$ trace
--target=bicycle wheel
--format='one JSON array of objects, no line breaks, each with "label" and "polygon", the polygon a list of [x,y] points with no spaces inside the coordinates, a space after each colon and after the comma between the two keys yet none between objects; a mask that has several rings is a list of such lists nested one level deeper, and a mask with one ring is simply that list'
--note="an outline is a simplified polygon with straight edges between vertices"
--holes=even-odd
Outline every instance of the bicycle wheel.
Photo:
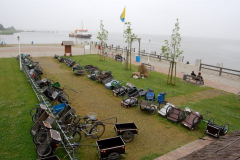
[{"label": "bicycle wheel", "polygon": [[32,116],[32,121],[35,123],[41,115],[37,113]]},{"label": "bicycle wheel", "polygon": [[99,124],[95,124],[92,128],[89,133],[90,133],[92,138],[98,138],[102,136],[105,131],[105,125],[103,124],[97,123]]},{"label": "bicycle wheel", "polygon": [[43,144],[45,140],[47,137],[47,132],[41,132],[43,133],[38,133],[33,137],[33,141],[36,145]]},{"label": "bicycle wheel", "polygon": [[[81,140],[81,133],[78,131],[67,131],[64,133],[66,136],[65,138],[64,134],[63,137],[63,142],[66,144],[68,144],[68,141],[71,143],[72,144],[78,144]],[[66,137],[69,139],[68,140],[67,142],[67,140]]]},{"label": "bicycle wheel", "polygon": [[37,148],[36,152],[38,156],[42,157],[46,157],[50,155],[52,150],[51,146],[47,144],[41,144],[43,145],[39,145]]},{"label": "bicycle wheel", "polygon": [[39,107],[35,107],[31,109],[30,114],[32,116],[35,114],[38,108]]}]

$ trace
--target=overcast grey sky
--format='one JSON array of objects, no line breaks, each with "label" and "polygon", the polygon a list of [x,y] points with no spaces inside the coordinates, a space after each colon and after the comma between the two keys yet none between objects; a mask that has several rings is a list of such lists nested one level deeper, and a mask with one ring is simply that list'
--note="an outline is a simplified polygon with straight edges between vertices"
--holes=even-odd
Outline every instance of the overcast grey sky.
[{"label": "overcast grey sky", "polygon": [[70,31],[81,28],[81,21],[83,21],[83,27],[91,32],[99,30],[100,20],[103,20],[106,29],[110,32],[122,32],[123,28],[123,22],[120,21],[120,17],[125,5],[126,7],[126,21],[132,22],[133,33],[158,34],[171,35],[176,20],[178,17],[180,24],[180,32],[181,36],[225,38],[232,39],[240,39],[240,0],[0,0],[0,23],[5,27],[13,26],[17,29],[30,30],[28,29],[41,30]]}]

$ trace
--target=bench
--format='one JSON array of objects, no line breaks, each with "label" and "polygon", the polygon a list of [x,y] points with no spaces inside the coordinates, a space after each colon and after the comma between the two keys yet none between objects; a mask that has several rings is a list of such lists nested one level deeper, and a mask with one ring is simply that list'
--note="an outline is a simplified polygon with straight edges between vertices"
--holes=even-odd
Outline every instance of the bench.
[{"label": "bench", "polygon": [[149,71],[154,71],[154,66],[150,65],[151,64],[142,63],[140,64],[144,64]]},{"label": "bench", "polygon": [[186,76],[186,82],[188,79],[189,83],[191,80],[196,82],[197,83],[201,84],[202,86],[204,84],[204,80],[199,77],[198,77],[191,75],[183,75]]}]

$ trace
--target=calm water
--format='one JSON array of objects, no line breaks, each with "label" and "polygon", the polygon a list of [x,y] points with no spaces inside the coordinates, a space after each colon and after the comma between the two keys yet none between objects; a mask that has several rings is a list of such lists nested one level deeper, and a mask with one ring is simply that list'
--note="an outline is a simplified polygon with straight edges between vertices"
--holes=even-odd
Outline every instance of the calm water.
[{"label": "calm water", "polygon": [[[205,63],[211,65],[215,65],[220,62],[223,62],[223,67],[233,69],[240,70],[240,40],[221,39],[207,38],[187,37],[181,36],[182,40],[180,49],[183,50],[184,62],[188,61],[194,65],[196,59],[202,59],[202,63]],[[22,44],[29,44],[33,41],[34,44],[59,44],[63,41],[73,41],[76,43],[82,43],[85,41],[91,41],[98,42],[97,36],[97,32],[92,32],[92,39],[82,39],[78,38],[68,37],[68,32],[53,32],[23,32],[19,33],[21,37],[20,42]],[[156,51],[159,55],[161,52],[161,48],[164,44],[164,40],[170,40],[170,36],[162,35],[158,35],[138,34],[137,32],[138,37],[141,38],[141,51],[143,48],[147,52],[152,51]],[[108,44],[113,44],[114,46],[119,45],[122,47],[123,42],[122,33],[109,33]],[[1,40],[8,44],[17,44],[18,42],[15,34],[13,35],[0,35]],[[138,41],[134,42],[132,46],[138,50]],[[149,38],[151,38],[150,46],[149,43]]]}]

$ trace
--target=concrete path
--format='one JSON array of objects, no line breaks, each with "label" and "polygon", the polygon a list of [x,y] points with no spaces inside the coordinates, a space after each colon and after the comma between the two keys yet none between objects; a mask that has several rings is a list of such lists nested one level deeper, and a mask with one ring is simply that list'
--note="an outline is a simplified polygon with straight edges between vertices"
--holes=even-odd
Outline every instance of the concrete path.
[{"label": "concrete path", "polygon": [[[223,74],[220,76],[219,77],[218,72],[210,71],[211,70],[202,69],[201,73],[204,79],[204,85],[219,89],[232,93],[237,94],[239,91],[240,93],[240,76],[229,75],[227,74]],[[189,64],[186,64],[178,62],[177,65],[177,69],[176,76],[182,79],[184,74],[190,74],[193,70],[196,74],[199,72],[199,68],[197,66]],[[150,64],[155,67],[154,68],[155,71],[163,73],[168,74],[169,70],[169,65],[170,65],[168,61],[160,61],[156,59],[152,58],[151,57],[149,65]],[[139,65],[142,63],[147,63],[148,61],[146,56],[142,57],[141,58],[141,63],[134,60],[132,60],[132,64]]]}]

